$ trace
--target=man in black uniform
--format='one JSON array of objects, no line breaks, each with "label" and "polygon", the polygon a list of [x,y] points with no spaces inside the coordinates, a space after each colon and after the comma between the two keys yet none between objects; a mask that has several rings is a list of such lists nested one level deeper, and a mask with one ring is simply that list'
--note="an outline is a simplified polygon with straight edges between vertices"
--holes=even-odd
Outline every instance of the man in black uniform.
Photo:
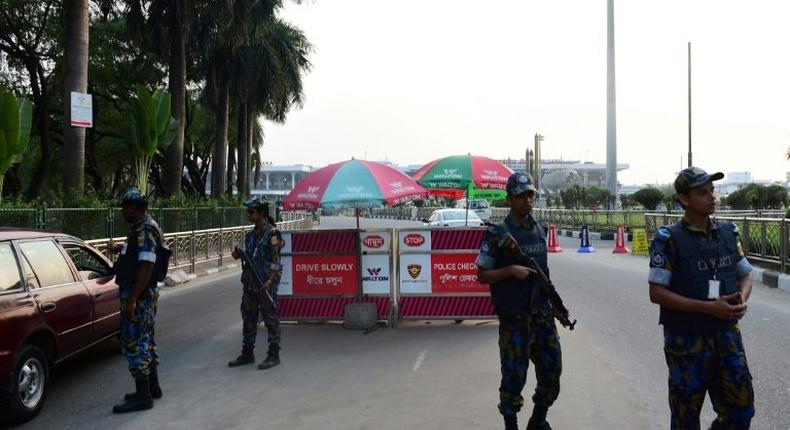
[{"label": "man in black uniform", "polygon": [[154,329],[158,296],[157,281],[166,261],[158,255],[163,247],[163,237],[161,231],[156,223],[147,212],[147,199],[138,189],[132,188],[123,193],[120,202],[124,220],[133,225],[125,243],[113,247],[111,251],[120,254],[115,264],[116,280],[119,287],[121,308],[121,319],[119,337],[122,351],[128,362],[128,368],[135,381],[136,392],[126,395],[123,403],[114,406],[113,413],[123,413],[153,408],[153,400],[162,396],[158,375],[159,354],[154,336]]},{"label": "man in black uniform", "polygon": [[504,237],[509,233],[514,237],[524,253],[535,259],[543,271],[548,275],[546,238],[544,229],[531,215],[537,192],[528,175],[516,172],[509,177],[506,188],[510,212],[503,222],[488,228],[484,235],[477,261],[479,283],[490,284],[492,302],[499,317],[499,345],[502,377],[501,381],[499,410],[504,418],[506,430],[517,430],[517,416],[524,402],[521,392],[525,384],[527,371],[530,360],[535,364],[537,386],[533,397],[534,407],[527,430],[551,430],[546,420],[548,409],[558,397],[562,365],[560,344],[552,310],[547,298],[538,284],[538,277],[535,271],[519,265],[503,251]]},{"label": "man in black uniform", "polygon": [[713,181],[723,178],[721,173],[708,174],[700,168],[692,167],[681,171],[674,183],[679,202],[685,208],[685,215],[679,223],[659,229],[651,246],[649,289],[651,301],[660,305],[660,322],[664,327],[664,351],[669,373],[669,399],[672,429],[700,430],[700,411],[707,392],[717,416],[710,429],[747,430],[755,411],[752,381],[740,332],[737,323],[745,314],[752,287],[750,276],[751,266],[745,257],[739,241],[737,228],[733,223],[711,221],[710,216],[714,213],[716,200],[713,190]]}]

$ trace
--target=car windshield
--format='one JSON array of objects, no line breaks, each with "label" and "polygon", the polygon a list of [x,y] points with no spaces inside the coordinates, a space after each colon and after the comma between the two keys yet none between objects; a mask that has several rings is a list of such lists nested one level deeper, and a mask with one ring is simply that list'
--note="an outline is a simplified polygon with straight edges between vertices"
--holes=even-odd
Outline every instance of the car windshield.
[{"label": "car windshield", "polygon": [[[443,219],[447,221],[454,220],[464,220],[464,215],[466,211],[462,210],[456,211],[446,211],[443,215]],[[468,214],[468,219],[475,220],[479,219],[475,213],[470,211]]]}]

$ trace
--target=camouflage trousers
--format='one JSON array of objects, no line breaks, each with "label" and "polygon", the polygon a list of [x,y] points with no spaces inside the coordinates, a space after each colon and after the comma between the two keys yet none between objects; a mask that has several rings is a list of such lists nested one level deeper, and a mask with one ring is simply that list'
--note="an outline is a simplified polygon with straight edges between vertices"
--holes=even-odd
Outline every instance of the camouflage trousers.
[{"label": "camouflage trousers", "polygon": [[159,354],[155,338],[155,322],[158,293],[154,293],[146,297],[138,300],[132,321],[127,321],[122,315],[120,324],[119,337],[122,352],[127,360],[129,370],[134,378],[150,375],[150,369],[157,366],[159,362]]},{"label": "camouflage trousers", "polygon": [[717,416],[710,428],[714,430],[737,430],[749,428],[751,419],[755,414],[752,378],[747,362],[740,332],[737,325],[714,335],[686,335],[674,333],[665,328],[665,356],[669,371],[669,402],[671,413],[671,429],[676,430],[700,430],[700,411],[707,391]]},{"label": "camouflage trousers", "polygon": [[[281,333],[279,316],[277,310],[272,304],[261,287],[256,284],[253,280],[247,280],[244,285],[244,290],[241,303],[241,312],[243,324],[243,346],[246,348],[254,348],[257,335],[257,330],[260,319],[263,319],[268,333],[268,339],[269,349],[275,351],[279,351],[280,347]],[[277,285],[272,288],[271,294],[273,299],[277,302]]]},{"label": "camouflage trousers", "polygon": [[560,377],[562,370],[561,350],[557,328],[550,310],[544,310],[530,315],[525,312],[519,315],[508,313],[500,313],[499,338],[501,369],[500,402],[498,406],[500,413],[504,416],[516,415],[525,403],[521,394],[526,382],[527,373],[530,360],[534,364],[536,376],[536,388],[532,399],[534,404],[548,408],[557,399],[560,389]]}]

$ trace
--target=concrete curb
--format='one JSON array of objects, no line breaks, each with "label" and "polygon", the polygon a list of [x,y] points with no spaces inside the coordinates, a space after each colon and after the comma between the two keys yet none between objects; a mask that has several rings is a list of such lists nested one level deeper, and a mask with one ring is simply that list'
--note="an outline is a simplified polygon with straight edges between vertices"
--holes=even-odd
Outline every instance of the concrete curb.
[{"label": "concrete curb", "polygon": [[204,267],[197,267],[195,273],[187,273],[183,268],[172,270],[167,275],[165,282],[159,283],[159,287],[173,288],[186,283],[190,281],[201,277],[213,275],[222,272],[235,269],[241,266],[237,263],[228,263],[221,266],[207,265]]},{"label": "concrete curb", "polygon": [[766,269],[754,267],[752,273],[752,280],[758,280],[763,284],[771,288],[777,288],[790,293],[790,275]]}]

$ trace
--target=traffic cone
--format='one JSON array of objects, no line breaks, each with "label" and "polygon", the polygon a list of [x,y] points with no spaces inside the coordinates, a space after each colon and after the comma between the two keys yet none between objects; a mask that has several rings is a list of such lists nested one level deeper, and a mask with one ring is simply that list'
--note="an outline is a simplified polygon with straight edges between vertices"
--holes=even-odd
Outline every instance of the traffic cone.
[{"label": "traffic cone", "polygon": [[595,248],[591,246],[589,239],[589,231],[586,224],[581,227],[580,237],[581,241],[581,246],[577,249],[577,253],[591,253],[595,252]]},{"label": "traffic cone", "polygon": [[558,242],[557,231],[556,225],[550,225],[548,235],[548,252],[555,253],[562,252],[562,248],[560,246]]},{"label": "traffic cone", "polygon": [[613,253],[618,254],[628,254],[630,250],[626,247],[625,242],[625,233],[624,228],[621,224],[617,229],[616,238],[616,247],[614,248]]}]

